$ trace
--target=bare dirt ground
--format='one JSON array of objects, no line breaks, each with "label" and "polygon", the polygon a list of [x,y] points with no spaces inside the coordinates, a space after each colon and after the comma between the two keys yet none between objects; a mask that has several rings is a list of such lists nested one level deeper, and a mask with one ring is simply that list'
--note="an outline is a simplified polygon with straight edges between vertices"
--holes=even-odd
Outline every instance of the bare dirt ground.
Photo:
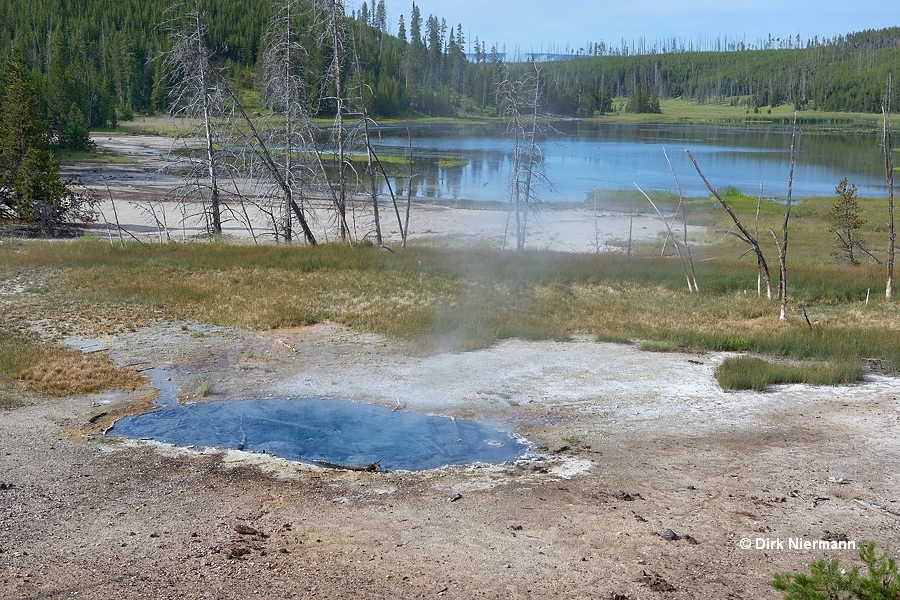
[{"label": "bare dirt ground", "polygon": [[[95,436],[126,404],[146,402],[149,390],[57,399],[26,396],[24,406],[0,411],[0,597],[7,598],[679,598],[778,598],[769,585],[773,571],[804,570],[812,559],[837,556],[847,567],[857,559],[854,550],[789,549],[791,539],[872,541],[895,557],[900,549],[900,390],[896,379],[871,375],[863,384],[834,388],[783,386],[764,393],[724,393],[712,376],[723,355],[648,353],[632,347],[578,339],[567,342],[506,341],[480,351],[416,356],[397,341],[356,333],[328,323],[300,329],[253,332],[197,324],[150,321],[133,330],[105,336],[64,323],[69,342],[89,350],[107,350],[118,364],[143,371],[155,367],[182,400],[191,400],[200,382],[212,382],[211,399],[321,395],[489,420],[524,435],[535,444],[529,456],[515,464],[447,468],[426,472],[365,473],[327,470],[234,450],[175,449],[148,442],[123,442]],[[9,288],[1,302],[15,302],[24,290]],[[44,334],[60,339],[66,336],[44,322]],[[757,549],[758,538],[785,548]]]}]

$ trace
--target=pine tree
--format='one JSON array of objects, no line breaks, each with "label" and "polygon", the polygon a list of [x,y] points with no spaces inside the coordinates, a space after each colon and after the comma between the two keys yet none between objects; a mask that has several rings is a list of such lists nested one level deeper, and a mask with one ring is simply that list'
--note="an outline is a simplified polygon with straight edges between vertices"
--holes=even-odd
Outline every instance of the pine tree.
[{"label": "pine tree", "polygon": [[43,229],[48,229],[62,218],[62,202],[66,192],[59,178],[59,167],[48,149],[47,123],[43,120],[35,88],[20,53],[16,51],[6,66],[0,121],[3,127],[0,136],[0,218],[15,218],[27,221],[40,221]]},{"label": "pine tree", "polygon": [[401,43],[401,44],[405,45],[407,42],[407,37],[405,24],[403,15],[401,14],[399,18],[398,32],[397,36]]},{"label": "pine tree", "polygon": [[855,250],[865,251],[865,243],[858,231],[865,222],[861,217],[861,209],[856,197],[857,189],[854,184],[848,184],[848,180],[845,176],[839,183],[835,190],[838,199],[833,204],[828,215],[830,230],[834,235],[837,248],[835,254],[838,258],[844,260],[851,265],[859,265],[859,257]]},{"label": "pine tree", "polygon": [[387,20],[386,9],[385,5],[384,0],[379,0],[375,12],[375,27],[382,33],[386,33],[387,29]]},{"label": "pine tree", "polygon": [[89,128],[87,119],[76,103],[72,103],[65,119],[59,126],[57,143],[59,147],[79,151],[86,151],[91,149],[94,145],[89,135]]}]

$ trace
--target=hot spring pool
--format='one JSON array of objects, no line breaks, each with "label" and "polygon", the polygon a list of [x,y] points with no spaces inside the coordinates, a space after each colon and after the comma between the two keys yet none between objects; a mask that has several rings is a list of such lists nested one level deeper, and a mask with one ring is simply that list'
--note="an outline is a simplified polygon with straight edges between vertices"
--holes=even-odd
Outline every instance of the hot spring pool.
[{"label": "hot spring pool", "polygon": [[322,398],[291,398],[218,401],[183,404],[168,404],[148,413],[121,418],[106,434],[141,439],[151,439],[179,446],[214,447],[269,454],[286,459],[315,464],[330,463],[359,466],[377,463],[380,470],[426,470],[444,466],[477,463],[503,463],[520,457],[528,448],[524,441],[482,422],[404,411],[364,403]]}]

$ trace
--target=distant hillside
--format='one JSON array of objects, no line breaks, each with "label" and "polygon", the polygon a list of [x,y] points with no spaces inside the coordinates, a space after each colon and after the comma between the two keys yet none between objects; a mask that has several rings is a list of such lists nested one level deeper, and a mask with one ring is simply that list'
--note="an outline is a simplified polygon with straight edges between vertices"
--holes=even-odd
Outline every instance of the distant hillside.
[{"label": "distant hillside", "polygon": [[[642,87],[662,98],[680,97],[700,102],[731,101],[750,109],[792,103],[797,109],[880,113],[888,73],[900,73],[900,28],[861,32],[820,41],[816,37],[800,48],[777,39],[783,47],[777,48],[775,39],[756,50],[733,44],[721,51],[690,51],[674,43],[663,53],[654,46],[647,53],[630,54],[634,49],[626,46],[614,49],[603,46],[599,55],[561,63],[540,65],[548,83],[549,102],[555,111],[565,114],[591,115],[597,108],[599,89],[616,98],[630,98]],[[900,108],[900,85],[893,85],[891,106]]]},{"label": "distant hillside", "polygon": [[[532,57],[541,64],[547,111],[566,116],[590,116],[609,111],[614,98],[631,98],[630,106],[652,105],[651,99],[681,97],[699,102],[730,101],[753,109],[787,103],[805,110],[880,112],[887,73],[900,71],[900,27],[800,43],[800,39],[769,39],[752,48],[732,40],[711,45],[718,51],[690,50],[694,46],[673,40],[649,45],[643,41],[613,48],[601,42],[576,53],[547,53]],[[30,67],[49,113],[65,114],[74,103],[87,118],[91,127],[110,127],[136,113],[155,113],[167,110],[169,83],[157,57],[169,48],[166,24],[179,8],[169,9],[173,0],[0,0],[0,56],[9,57],[15,46]],[[371,114],[389,116],[411,113],[431,115],[494,114],[498,51],[480,40],[465,40],[463,24],[452,25],[436,15],[423,15],[413,1],[410,10],[388,26],[384,1],[361,3],[345,22],[359,68],[345,71],[372,92],[365,101]],[[308,55],[299,66],[311,90],[318,90],[333,53],[305,0],[199,0],[209,29],[206,44],[238,87],[260,91],[261,55],[270,18],[287,2],[298,4],[296,23]],[[311,93],[311,107],[325,116],[333,109],[327,102],[317,102]],[[894,86],[892,106],[900,107],[900,84]],[[523,66],[512,64],[512,74]]]}]

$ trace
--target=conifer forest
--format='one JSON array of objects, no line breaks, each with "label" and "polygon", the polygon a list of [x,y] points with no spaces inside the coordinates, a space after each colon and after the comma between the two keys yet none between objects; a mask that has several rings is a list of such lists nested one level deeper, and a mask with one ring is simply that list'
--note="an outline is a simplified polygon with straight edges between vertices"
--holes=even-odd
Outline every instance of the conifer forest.
[{"label": "conifer forest", "polygon": [[[295,5],[293,35],[304,53],[297,73],[305,79],[311,109],[324,117],[335,110],[333,103],[323,101],[335,50],[325,19],[318,17],[332,8],[346,12],[341,0],[191,0],[179,4],[169,0],[0,0],[0,52],[6,65],[17,53],[34,81],[43,112],[55,131],[72,116],[95,128],[112,127],[134,115],[167,111],[174,82],[163,58],[171,48],[170,26],[179,14],[198,9],[205,23],[204,43],[217,67],[222,69],[236,89],[262,91],[263,56],[273,41],[273,18],[289,4]],[[612,110],[613,98],[628,102],[629,110],[652,111],[654,99],[679,97],[698,102],[729,101],[753,108],[791,104],[798,109],[881,113],[886,74],[900,65],[900,27],[858,32],[829,39],[771,38],[752,44],[714,38],[702,44],[683,40],[590,42],[573,51],[572,59],[541,64],[546,113],[564,116],[594,117]],[[413,0],[410,6],[372,0],[345,14],[346,43],[341,44],[342,77],[366,90],[362,96],[369,114],[380,117],[494,114],[497,108],[498,61],[505,56],[513,71],[522,67],[489,40],[465,37],[473,24],[453,23],[439,15],[423,15]]]}]

